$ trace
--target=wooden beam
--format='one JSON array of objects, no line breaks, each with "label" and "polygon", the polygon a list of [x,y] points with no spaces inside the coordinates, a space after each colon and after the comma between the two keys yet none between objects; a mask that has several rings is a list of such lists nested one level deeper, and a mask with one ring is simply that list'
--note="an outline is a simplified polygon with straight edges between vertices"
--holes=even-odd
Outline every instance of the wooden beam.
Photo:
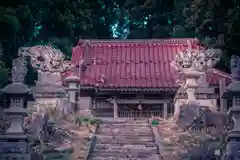
[{"label": "wooden beam", "polygon": [[80,89],[83,90],[95,90],[95,92],[125,92],[129,93],[134,92],[148,92],[152,93],[157,92],[176,92],[178,88],[177,87],[161,88],[148,88],[132,87],[124,87],[118,88],[112,87],[114,88],[102,87],[85,86],[81,86]]},{"label": "wooden beam", "polygon": [[120,104],[136,104],[140,103],[145,104],[160,104],[165,103],[169,103],[172,101],[169,99],[156,100],[142,99],[116,99],[117,103]]}]

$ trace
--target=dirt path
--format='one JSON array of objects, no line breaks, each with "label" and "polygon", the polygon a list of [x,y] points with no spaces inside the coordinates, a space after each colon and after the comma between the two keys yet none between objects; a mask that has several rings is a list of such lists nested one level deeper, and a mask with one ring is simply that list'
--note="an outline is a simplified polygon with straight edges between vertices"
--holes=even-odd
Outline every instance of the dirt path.
[{"label": "dirt path", "polygon": [[72,138],[75,140],[71,142],[73,146],[74,150],[74,151],[71,157],[71,160],[84,160],[85,153],[87,150],[88,140],[87,140],[90,133],[88,128],[83,128],[79,127],[76,125],[70,122],[64,121],[60,121],[62,122],[58,122],[58,126],[67,130],[73,134],[75,136]]}]

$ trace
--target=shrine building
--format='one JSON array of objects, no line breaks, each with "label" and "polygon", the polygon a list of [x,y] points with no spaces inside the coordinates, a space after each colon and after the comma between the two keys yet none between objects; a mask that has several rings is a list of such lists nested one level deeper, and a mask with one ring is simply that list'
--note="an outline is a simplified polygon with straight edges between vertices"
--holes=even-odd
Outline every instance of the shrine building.
[{"label": "shrine building", "polygon": [[[76,100],[79,107],[91,111],[92,115],[104,117],[145,117],[158,116],[167,117],[172,115],[174,110],[174,105],[177,100],[186,99],[186,95],[178,82],[182,77],[171,64],[176,54],[188,48],[187,42],[190,41],[193,47],[199,47],[197,39],[177,39],[131,40],[80,40],[78,44],[73,49],[71,63],[78,65],[75,69],[63,73],[63,78],[72,75],[80,77],[79,85],[79,89]],[[205,77],[199,78],[199,89],[196,94],[197,99],[203,105],[209,105],[215,107],[219,110],[224,111],[224,105],[225,101],[219,98],[225,87],[230,81],[231,77],[227,74],[215,69],[208,70]]]}]

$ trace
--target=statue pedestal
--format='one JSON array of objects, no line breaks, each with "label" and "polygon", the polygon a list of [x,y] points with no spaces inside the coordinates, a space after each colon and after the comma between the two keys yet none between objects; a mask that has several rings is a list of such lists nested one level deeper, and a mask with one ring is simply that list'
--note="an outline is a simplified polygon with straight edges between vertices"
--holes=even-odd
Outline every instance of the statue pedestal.
[{"label": "statue pedestal", "polygon": [[[187,99],[184,103],[186,104],[184,105],[190,106],[200,106],[200,104],[197,100],[195,94],[198,87],[197,81],[199,77],[203,74],[204,74],[203,72],[199,72],[189,68],[189,69],[187,68],[183,70],[184,77],[186,78],[186,82],[184,86],[184,90],[186,91],[187,95]],[[178,106],[177,112],[179,112],[178,115],[181,111],[181,106]],[[197,108],[199,107],[195,107]]]},{"label": "statue pedestal", "polygon": [[4,110],[5,114],[7,114],[11,121],[10,125],[6,132],[2,135],[0,135],[0,159],[2,160],[13,159],[17,159],[30,160],[30,157],[28,145],[28,139],[24,132],[23,127],[23,119],[26,114],[26,110],[23,108],[10,106],[12,107]]},{"label": "statue pedestal", "polygon": [[225,155],[222,159],[224,160],[228,160],[228,159],[230,160],[231,158],[235,159],[239,159],[240,157],[240,131],[231,131],[226,138],[227,139],[227,143]]},{"label": "statue pedestal", "polygon": [[22,134],[8,134],[6,135],[0,135],[0,159],[2,160],[15,159],[30,160],[30,156],[29,152],[28,141],[26,135]]},{"label": "statue pedestal", "polygon": [[186,91],[188,97],[187,99],[187,103],[192,104],[197,104],[195,93],[196,93],[196,89],[198,88],[198,84],[197,81],[200,76],[206,74],[203,72],[196,71],[192,69],[185,69],[184,68],[183,73],[186,78],[186,82],[184,88]]}]

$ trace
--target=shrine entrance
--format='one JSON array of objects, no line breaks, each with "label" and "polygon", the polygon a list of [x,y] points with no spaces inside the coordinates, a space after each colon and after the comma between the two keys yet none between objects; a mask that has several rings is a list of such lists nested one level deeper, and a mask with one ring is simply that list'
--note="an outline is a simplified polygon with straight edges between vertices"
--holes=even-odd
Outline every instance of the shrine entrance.
[{"label": "shrine entrance", "polygon": [[167,118],[171,112],[171,103],[168,102],[170,101],[156,100],[148,100],[128,99],[113,99],[99,98],[95,100],[94,99],[93,104],[91,109],[92,111],[92,115],[96,117],[100,117],[127,118],[142,118],[159,117],[163,117]]},{"label": "shrine entrance", "polygon": [[164,115],[163,110],[163,104],[129,104],[119,104],[118,107],[118,117],[121,118],[142,118],[159,117],[163,117]]}]

